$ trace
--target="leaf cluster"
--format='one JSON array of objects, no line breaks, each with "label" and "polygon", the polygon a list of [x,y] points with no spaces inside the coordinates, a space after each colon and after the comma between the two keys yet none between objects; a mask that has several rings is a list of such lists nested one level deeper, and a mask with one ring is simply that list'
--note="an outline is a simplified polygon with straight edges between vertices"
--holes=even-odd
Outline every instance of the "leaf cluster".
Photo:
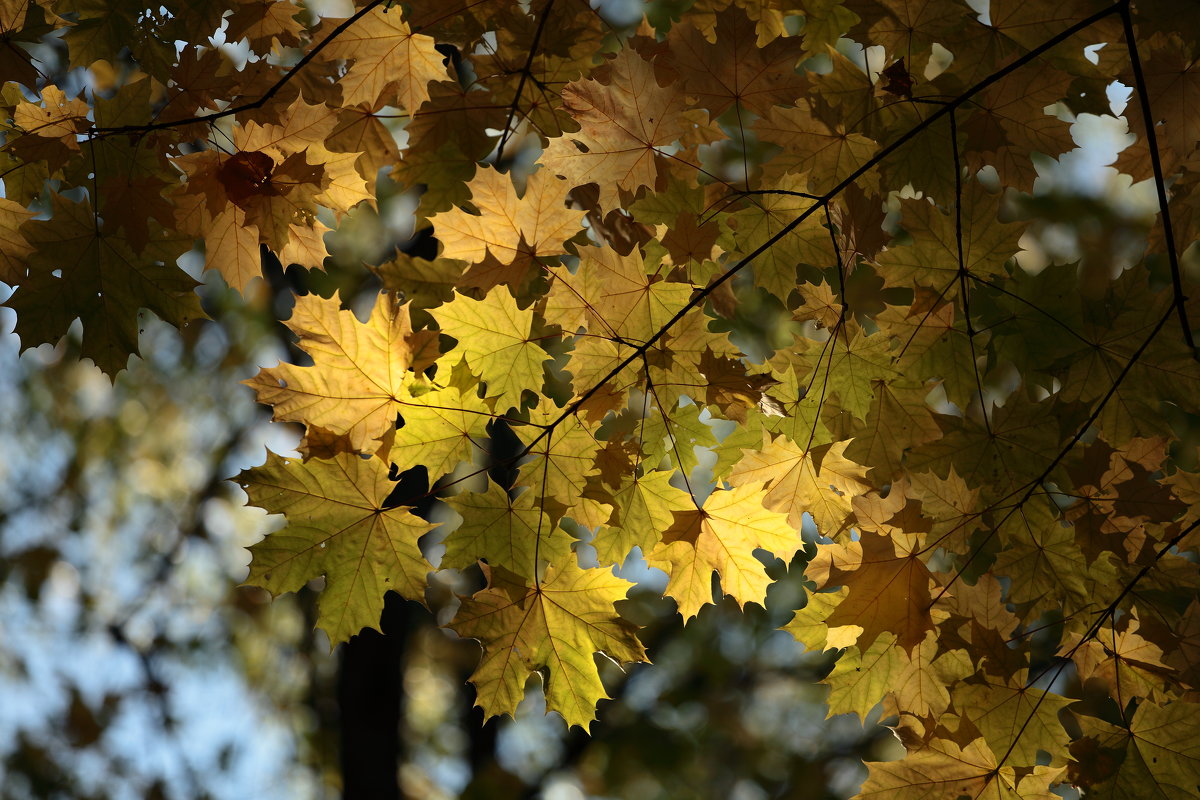
[{"label": "leaf cluster", "polygon": [[[17,287],[9,302],[25,347],[58,340],[80,319],[83,354],[112,375],[137,351],[137,319],[143,308],[178,326],[205,315],[179,258],[199,243],[206,267],[249,296],[261,279],[264,256],[318,270],[328,255],[324,234],[375,206],[387,185],[410,193],[439,253],[432,261],[403,253],[371,267],[383,285],[362,316],[315,292],[297,297],[287,325],[311,363],[270,366],[246,382],[277,419],[303,425],[302,459],[276,457],[238,477],[253,502],[288,523],[254,547],[249,581],[279,594],[325,576],[319,623],[335,644],[377,623],[387,590],[423,603],[432,573],[480,568],[483,582],[447,625],[485,651],[473,678],[485,716],[514,712],[532,674],[543,678],[548,707],[586,729],[605,693],[595,654],[626,664],[648,657],[617,605],[631,585],[613,571],[635,557],[667,574],[666,594],[688,621],[723,594],[740,604],[765,602],[774,558],[804,570],[811,592],[786,629],[809,649],[840,651],[828,683],[830,712],[868,716],[878,704],[909,752],[902,761],[872,764],[860,797],[1045,798],[1066,783],[1101,796],[1195,797],[1199,791],[1200,584],[1196,564],[1200,463],[1195,436],[1200,369],[1190,323],[1196,312],[1197,61],[1200,15],[1154,2],[992,3],[985,16],[954,0],[652,4],[637,27],[616,26],[582,1],[364,3],[342,19],[284,0],[141,6],[12,0],[0,15],[4,62],[0,279]],[[1086,123],[1128,128],[1130,142],[1102,174],[1148,204],[1086,202],[1059,186]],[[424,476],[425,497],[397,502],[398,476]],[[27,45],[53,33],[59,65]],[[1124,115],[1107,97],[1120,84],[1133,90]]]}]

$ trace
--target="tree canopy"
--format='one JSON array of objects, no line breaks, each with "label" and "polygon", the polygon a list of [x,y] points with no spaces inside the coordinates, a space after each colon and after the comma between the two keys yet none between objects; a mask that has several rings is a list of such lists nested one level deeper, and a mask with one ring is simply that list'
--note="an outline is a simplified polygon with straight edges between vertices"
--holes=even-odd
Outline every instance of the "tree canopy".
[{"label": "tree canopy", "polygon": [[637,563],[666,573],[665,593],[689,625],[721,599],[760,605],[784,571],[802,572],[807,593],[786,628],[805,649],[837,651],[827,684],[829,713],[882,714],[908,752],[901,761],[871,762],[859,798],[1049,798],[1065,784],[1102,798],[1200,796],[1200,362],[1191,325],[1199,310],[1200,10],[1171,3],[819,0],[588,3],[581,0],[302,3],[280,0],[98,4],[67,0],[2,0],[0,269],[23,348],[75,338],[79,354],[113,377],[137,354],[146,312],[182,329],[214,313],[197,291],[207,269],[247,303],[269,303],[268,282],[296,290],[280,317],[295,341],[289,359],[244,381],[275,419],[303,429],[298,455],[275,455],[236,476],[252,503],[285,521],[252,549],[248,582],[279,595],[323,578],[318,624],[334,646],[379,623],[387,592],[426,606],[452,576],[463,593],[446,628],[483,646],[472,680],[485,717],[512,713],[539,678],[548,709],[586,730],[603,710],[611,668],[652,659],[625,604]]}]

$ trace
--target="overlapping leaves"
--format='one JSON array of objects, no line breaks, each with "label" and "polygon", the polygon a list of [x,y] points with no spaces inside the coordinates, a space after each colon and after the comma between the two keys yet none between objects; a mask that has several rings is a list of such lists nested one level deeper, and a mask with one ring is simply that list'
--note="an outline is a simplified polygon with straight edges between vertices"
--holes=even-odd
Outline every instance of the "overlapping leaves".
[{"label": "overlapping leaves", "polygon": [[[892,3],[706,4],[623,31],[581,2],[475,5],[450,15],[436,3],[366,4],[350,18],[315,21],[290,3],[171,11],[160,29],[117,7],[104,34],[93,8],[62,1],[0,15],[7,62],[0,269],[27,346],[58,340],[80,318],[83,353],[111,375],[134,353],[140,308],[182,325],[201,313],[178,259],[194,241],[227,284],[251,294],[265,247],[286,264],[322,267],[328,227],[374,206],[382,175],[419,197],[418,216],[441,247],[435,262],[404,256],[375,268],[385,286],[361,317],[333,298],[301,293],[287,325],[312,364],[268,366],[248,382],[279,419],[304,426],[303,460],[271,459],[240,477],[253,503],[286,517],[286,526],[254,547],[249,581],[280,593],[325,576],[320,622],[335,643],[376,622],[387,589],[419,602],[433,569],[481,570],[487,586],[464,601],[449,628],[484,645],[474,680],[486,715],[514,712],[530,674],[542,675],[549,707],[586,728],[605,692],[593,655],[642,662],[647,654],[615,606],[629,588],[612,570],[638,556],[667,574],[666,594],[688,620],[726,593],[739,604],[765,602],[772,558],[804,570],[811,592],[787,629],[808,648],[842,651],[828,678],[830,711],[868,715],[880,702],[910,754],[903,761],[872,765],[861,797],[1048,797],[1064,782],[1100,796],[1197,796],[1194,693],[1200,676],[1196,516],[1200,371],[1193,342],[1196,215],[1195,13],[1162,27],[1153,3],[992,4],[987,18],[951,0],[920,6]],[[1045,186],[1070,163],[1073,118],[1118,116],[1103,97],[1114,80],[1134,90],[1124,118],[1137,139],[1120,154],[1113,180],[1154,187],[1171,215],[1079,204],[1091,217],[1073,228]],[[37,74],[22,48],[48,19],[62,29],[71,65],[91,69],[96,88],[77,96]],[[396,474],[421,468],[448,521],[436,532],[393,498]],[[237,64],[219,47],[174,48],[179,31],[222,26],[261,57]],[[118,39],[133,54],[127,75],[112,74]],[[384,123],[405,116],[403,138]]]}]

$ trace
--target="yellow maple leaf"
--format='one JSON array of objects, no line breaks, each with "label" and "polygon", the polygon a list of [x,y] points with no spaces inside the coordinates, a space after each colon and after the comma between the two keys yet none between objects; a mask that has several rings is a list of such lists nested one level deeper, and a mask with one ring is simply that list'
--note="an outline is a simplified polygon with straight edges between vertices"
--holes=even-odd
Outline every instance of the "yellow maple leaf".
[{"label": "yellow maple leaf", "polygon": [[543,507],[555,521],[575,507],[582,498],[588,476],[594,473],[597,452],[600,446],[595,433],[576,415],[571,415],[547,429],[560,415],[561,410],[551,402],[546,402],[531,411],[530,420],[534,425],[517,427],[516,433],[531,448],[520,467],[520,484],[531,488],[539,498],[544,498]]},{"label": "yellow maple leaf", "polygon": [[673,512],[674,522],[662,535],[662,540],[645,556],[648,563],[667,572],[670,578],[665,593],[674,598],[685,621],[695,616],[702,606],[712,602],[712,573],[719,573],[721,589],[743,605],[748,602],[763,603],[770,580],[763,565],[752,553],[760,547],[787,562],[801,545],[799,531],[788,524],[786,516],[769,510],[762,505],[765,493],[761,484],[746,484],[730,490],[715,490],[705,502],[703,508]]},{"label": "yellow maple leaf", "polygon": [[443,246],[443,257],[478,263],[489,253],[504,264],[511,264],[517,261],[566,253],[562,243],[579,232],[585,211],[566,208],[568,185],[541,170],[529,176],[524,194],[519,198],[510,177],[492,168],[479,169],[468,185],[472,203],[480,213],[475,214],[456,208],[433,215],[430,219]]},{"label": "yellow maple leaf", "polygon": [[894,634],[882,634],[864,650],[851,644],[838,660],[832,672],[821,681],[830,686],[829,714],[856,713],[865,722],[874,707],[882,700],[891,713],[901,712],[923,718],[944,713],[952,700],[947,688],[976,670],[966,650],[959,649],[942,652],[935,633],[930,632],[920,646],[910,653],[898,645]]},{"label": "yellow maple leaf", "polygon": [[865,722],[872,709],[891,691],[898,686],[901,672],[906,668],[907,662],[901,649],[895,646],[895,636],[886,635],[878,637],[865,651],[853,645],[847,649],[836,662],[832,671],[821,681],[832,688],[828,697],[829,715],[855,713]]},{"label": "yellow maple leaf", "polygon": [[[445,56],[436,50],[434,38],[423,34],[414,34],[398,9],[380,7],[374,9],[337,36],[321,53],[323,60],[346,60],[350,62],[345,72],[337,81],[342,90],[343,104],[349,106],[366,103],[375,107],[381,102],[390,105],[398,105],[412,115],[429,97],[428,82],[447,78]],[[345,21],[340,19],[326,19],[317,33],[318,37],[326,36]]]},{"label": "yellow maple leaf", "polygon": [[[591,336],[583,336],[576,339],[566,369],[572,375],[576,397],[596,386],[627,358],[632,348],[616,344],[609,339]],[[616,396],[616,404],[621,404],[625,393],[640,382],[641,378],[638,364],[626,364],[604,387]]]},{"label": "yellow maple leaf", "polygon": [[818,468],[815,460],[820,450],[804,449],[786,436],[779,436],[771,442],[764,432],[763,447],[758,450],[747,450],[728,477],[731,484],[766,483],[768,490],[764,503],[770,509],[786,513],[790,524],[799,530],[804,512],[810,513],[822,534],[832,536],[840,530],[852,510],[852,499],[872,488],[864,481],[867,469],[844,457],[849,441],[836,442],[825,451]]},{"label": "yellow maple leaf", "polygon": [[580,569],[571,558],[557,568],[550,568],[544,581],[530,589],[510,584],[494,584],[465,600],[449,627],[463,636],[481,641],[484,657],[470,679],[477,689],[476,704],[483,709],[485,719],[501,714],[512,714],[523,697],[528,676],[543,670],[547,709],[561,713],[569,726],[579,725],[587,730],[595,716],[596,702],[607,697],[592,654],[600,651],[619,664],[647,661],[642,643],[637,639],[635,626],[618,615],[612,605],[624,597],[631,583],[614,576],[608,568]]},{"label": "yellow maple leaf", "polygon": [[845,599],[848,593],[848,587],[843,586],[833,590],[813,592],[809,594],[803,607],[796,611],[791,621],[780,629],[790,633],[811,651],[819,652],[830,649],[853,648],[864,628],[857,625],[830,626],[827,621],[829,617]]},{"label": "yellow maple leaf", "polygon": [[315,295],[299,296],[288,326],[299,338],[299,346],[313,358],[314,364],[308,367],[286,364],[264,369],[245,383],[256,390],[259,402],[274,406],[274,418],[314,425],[349,439],[351,446],[361,452],[374,452],[382,437],[392,429],[402,401],[408,398],[407,386],[411,379],[412,350],[407,338],[412,332],[406,307],[397,305],[392,294],[380,294],[367,324],[361,323],[351,311],[343,310],[336,294],[330,301]]},{"label": "yellow maple leaf", "polygon": [[389,458],[403,470],[422,465],[426,467],[431,483],[454,470],[460,462],[470,462],[475,454],[480,453],[487,436],[486,425],[494,416],[474,391],[460,391],[452,387],[422,394],[402,401],[399,408],[403,423],[389,452]]}]

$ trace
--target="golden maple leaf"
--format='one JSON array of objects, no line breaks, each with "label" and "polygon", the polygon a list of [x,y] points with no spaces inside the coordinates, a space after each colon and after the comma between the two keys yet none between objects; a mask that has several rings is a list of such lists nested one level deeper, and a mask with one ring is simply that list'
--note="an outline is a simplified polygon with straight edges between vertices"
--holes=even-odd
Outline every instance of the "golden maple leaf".
[{"label": "golden maple leaf", "polygon": [[719,573],[721,589],[743,605],[748,602],[763,603],[769,579],[762,563],[752,555],[754,549],[761,548],[786,561],[790,560],[801,544],[799,531],[788,524],[786,516],[763,507],[764,490],[760,484],[746,484],[731,490],[718,490],[709,495],[702,508],[672,512],[675,521],[662,535],[661,541],[646,555],[646,562],[667,572],[669,577],[666,594],[675,599],[685,621],[695,616],[702,606],[712,602],[712,573]]},{"label": "golden maple leaf", "polygon": [[647,661],[644,648],[636,636],[635,626],[618,615],[612,604],[623,598],[630,584],[606,569],[580,569],[572,558],[548,572],[545,580],[531,588],[498,579],[493,571],[491,586],[466,599],[449,626],[462,636],[478,639],[485,650],[482,660],[470,679],[477,689],[476,704],[483,708],[485,719],[500,714],[513,714],[525,691],[527,677],[545,669],[544,684],[548,709],[562,714],[568,725],[589,728],[598,701],[606,696],[592,653],[602,652],[618,663]]},{"label": "golden maple leaf", "polygon": [[347,437],[352,448],[362,453],[377,450],[381,439],[392,430],[412,380],[411,365],[413,353],[409,338],[412,333],[407,308],[397,304],[390,294],[380,294],[367,324],[361,323],[351,311],[343,310],[337,294],[329,301],[314,295],[299,296],[288,326],[299,338],[298,344],[315,362],[309,368],[287,364],[263,369],[246,383],[256,390],[259,402],[273,406],[275,419],[301,422]]},{"label": "golden maple leaf", "polygon": [[553,173],[565,177],[571,187],[595,182],[600,188],[600,205],[607,209],[620,207],[620,189],[633,193],[656,184],[658,149],[672,144],[686,132],[680,116],[684,107],[682,96],[677,88],[660,85],[653,66],[630,48],[620,51],[610,65],[605,83],[589,79],[573,82],[562,89],[563,105],[580,126],[580,130],[552,140],[541,161]]},{"label": "golden maple leaf", "polygon": [[[347,60],[349,64],[336,84],[341,88],[344,105],[351,106],[366,103],[373,106],[382,99],[396,98],[396,104],[412,114],[430,97],[428,83],[446,78],[445,57],[435,49],[435,39],[423,34],[413,34],[398,10],[380,6],[355,22],[322,50],[321,59]],[[339,19],[325,19],[315,35],[322,38],[344,21]]]},{"label": "golden maple leaf", "polygon": [[524,194],[519,198],[509,176],[490,168],[480,170],[468,185],[472,203],[479,213],[475,214],[456,208],[430,217],[443,248],[442,257],[464,260],[474,264],[483,261],[487,252],[505,264],[565,253],[563,243],[579,232],[584,211],[566,208],[566,199],[569,186],[541,171],[529,176]]}]

